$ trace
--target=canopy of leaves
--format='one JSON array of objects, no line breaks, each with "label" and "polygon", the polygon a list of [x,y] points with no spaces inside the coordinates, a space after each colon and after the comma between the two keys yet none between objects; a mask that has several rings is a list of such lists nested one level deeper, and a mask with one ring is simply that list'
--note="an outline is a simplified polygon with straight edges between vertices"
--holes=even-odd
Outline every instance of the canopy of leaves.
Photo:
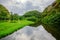
[{"label": "canopy of leaves", "polygon": [[29,19],[33,21],[36,20],[37,21],[41,16],[40,17],[41,13],[39,11],[35,10],[31,11],[29,11],[24,14],[23,16],[27,19]]},{"label": "canopy of leaves", "polygon": [[0,4],[0,19],[9,18],[10,17],[10,13],[9,12],[4,6]]},{"label": "canopy of leaves", "polygon": [[60,0],[55,0],[58,2],[60,2]]},{"label": "canopy of leaves", "polygon": [[36,10],[32,10],[34,11],[29,11],[24,14],[23,17],[24,18],[30,21],[36,22],[33,24],[29,26],[39,26],[40,24],[41,16],[41,12],[40,12]]},{"label": "canopy of leaves", "polygon": [[[60,40],[60,2],[58,3],[56,2],[54,3],[45,9],[41,16],[42,16],[42,21],[41,19],[42,25],[44,25],[44,28],[49,32],[58,40]],[[56,0],[58,1],[60,0]]]}]

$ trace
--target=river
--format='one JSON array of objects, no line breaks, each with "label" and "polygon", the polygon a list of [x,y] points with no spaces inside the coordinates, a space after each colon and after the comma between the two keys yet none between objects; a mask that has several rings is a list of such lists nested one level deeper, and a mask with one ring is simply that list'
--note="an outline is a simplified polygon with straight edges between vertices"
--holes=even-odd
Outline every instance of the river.
[{"label": "river", "polygon": [[56,40],[53,36],[44,29],[42,25],[41,25],[37,27],[33,27],[27,26],[19,30],[8,36],[4,38],[0,39],[1,40]]}]

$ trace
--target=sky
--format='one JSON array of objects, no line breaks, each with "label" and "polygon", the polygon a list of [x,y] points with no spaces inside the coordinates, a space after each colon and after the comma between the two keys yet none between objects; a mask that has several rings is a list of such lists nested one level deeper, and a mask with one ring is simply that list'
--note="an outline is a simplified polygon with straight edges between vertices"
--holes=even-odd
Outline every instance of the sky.
[{"label": "sky", "polygon": [[25,14],[26,11],[35,10],[37,10],[41,12],[49,5],[50,5],[56,0],[0,0],[0,4],[4,5],[9,11],[10,12],[17,13],[21,15]]},{"label": "sky", "polygon": [[15,32],[12,34],[4,38],[0,39],[1,40],[56,40],[53,36],[44,29],[42,25],[38,26],[37,28],[28,26],[25,26],[25,27],[21,29],[16,32]]}]

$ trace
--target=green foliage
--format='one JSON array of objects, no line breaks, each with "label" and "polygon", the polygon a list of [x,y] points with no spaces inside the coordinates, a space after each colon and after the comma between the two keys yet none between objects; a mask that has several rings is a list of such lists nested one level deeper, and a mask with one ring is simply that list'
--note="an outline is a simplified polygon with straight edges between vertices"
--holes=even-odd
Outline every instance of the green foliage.
[{"label": "green foliage", "polygon": [[23,27],[28,25],[33,24],[33,22],[25,20],[21,20],[23,21],[19,21],[15,23],[8,22],[4,22],[0,23],[0,39],[14,32],[19,29],[23,28]]},{"label": "green foliage", "polygon": [[19,19],[19,15],[17,14],[11,14],[11,20],[18,20]]},{"label": "green foliage", "polygon": [[31,26],[39,26],[41,22],[40,23],[41,17],[41,13],[39,11],[35,10],[31,11],[29,11],[24,14],[23,17],[27,20],[35,22],[34,23],[34,24],[29,25]]},{"label": "green foliage", "polygon": [[37,22],[39,19],[40,18],[42,17],[40,16],[41,14],[39,11],[35,10],[31,11],[26,12],[23,16],[27,19],[27,20]]},{"label": "green foliage", "polygon": [[0,3],[0,20],[9,19],[10,18],[10,14],[8,10],[2,5]]},{"label": "green foliage", "polygon": [[[51,5],[47,8],[45,10],[42,14],[41,17],[42,17],[41,20],[42,24],[46,30],[52,34],[57,40],[60,40],[60,3],[56,3],[58,2],[55,3]],[[50,11],[50,9],[51,9],[51,10]],[[49,11],[48,12],[48,10],[49,10]]]},{"label": "green foliage", "polygon": [[36,10],[32,10],[34,11],[29,11],[25,13],[26,14],[22,16],[29,17],[34,16],[38,18],[40,17],[40,12]]},{"label": "green foliage", "polygon": [[58,2],[60,2],[60,0],[55,0]]}]

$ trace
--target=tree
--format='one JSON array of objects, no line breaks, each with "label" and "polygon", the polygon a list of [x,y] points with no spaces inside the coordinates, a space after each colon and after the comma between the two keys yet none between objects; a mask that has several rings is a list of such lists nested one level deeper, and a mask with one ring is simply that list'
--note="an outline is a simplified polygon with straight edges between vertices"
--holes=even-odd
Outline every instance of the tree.
[{"label": "tree", "polygon": [[10,18],[10,14],[8,10],[2,5],[0,3],[0,20],[8,20]]},{"label": "tree", "polygon": [[12,21],[16,20],[17,22],[19,19],[19,15],[16,13],[13,14],[11,11],[11,15],[10,20]]},{"label": "tree", "polygon": [[40,17],[41,13],[39,11],[35,10],[31,11],[26,12],[23,16],[27,19],[27,20],[36,22],[37,21],[38,21],[41,16]]},{"label": "tree", "polygon": [[19,20],[19,15],[15,13],[13,16],[14,21],[15,20]]}]

